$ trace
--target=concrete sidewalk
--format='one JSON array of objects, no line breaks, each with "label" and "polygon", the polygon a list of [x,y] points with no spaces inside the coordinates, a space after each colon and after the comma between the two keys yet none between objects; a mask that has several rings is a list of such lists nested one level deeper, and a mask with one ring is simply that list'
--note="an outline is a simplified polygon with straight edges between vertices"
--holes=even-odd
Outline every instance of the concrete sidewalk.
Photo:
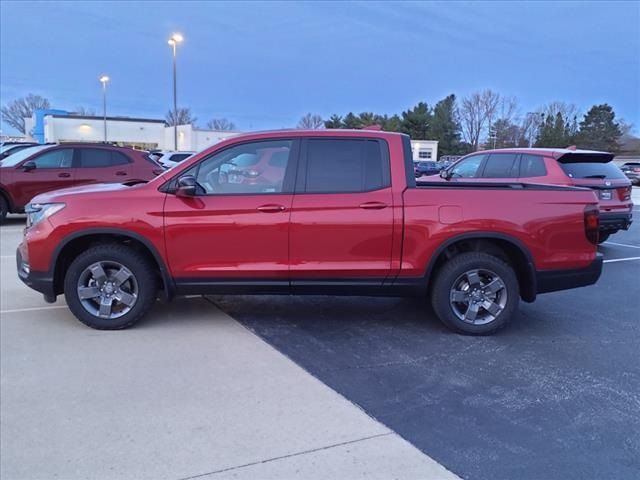
[{"label": "concrete sidewalk", "polygon": [[48,305],[16,279],[13,253],[20,237],[20,223],[0,227],[1,264],[0,329],[1,382],[0,477],[4,479],[89,479],[292,478],[455,479],[454,475],[289,360],[203,298],[180,299],[168,305],[159,303],[146,321],[130,331],[98,332],[79,324],[62,304]]}]

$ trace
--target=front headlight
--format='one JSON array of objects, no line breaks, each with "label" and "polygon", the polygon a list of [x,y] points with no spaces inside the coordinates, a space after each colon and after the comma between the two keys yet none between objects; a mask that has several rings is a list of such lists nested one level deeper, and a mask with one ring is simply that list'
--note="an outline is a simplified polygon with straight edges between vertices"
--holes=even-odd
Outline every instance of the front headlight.
[{"label": "front headlight", "polygon": [[26,226],[30,227],[49,217],[59,211],[65,207],[65,203],[55,203],[39,204],[37,203],[33,204],[29,203],[25,208],[25,212],[27,215],[27,222]]}]

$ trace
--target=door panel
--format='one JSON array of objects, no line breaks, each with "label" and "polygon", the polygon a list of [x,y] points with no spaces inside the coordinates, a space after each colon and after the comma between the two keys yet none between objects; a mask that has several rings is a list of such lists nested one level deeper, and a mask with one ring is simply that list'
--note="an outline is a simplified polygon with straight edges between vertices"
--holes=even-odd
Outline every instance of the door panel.
[{"label": "door panel", "polygon": [[295,196],[291,215],[290,238],[290,266],[292,285],[296,285],[296,279],[306,278],[329,279],[371,277],[382,281],[390,271],[391,267],[393,223],[392,192],[388,189],[364,193],[336,194],[304,194]]},{"label": "door panel", "polygon": [[[288,233],[297,158],[297,141],[282,139],[249,142],[228,147],[211,155],[180,175],[195,177],[198,186],[197,195],[193,197],[181,197],[171,193],[167,197],[165,205],[165,234],[169,266],[178,283],[207,282],[211,284],[227,279],[257,283],[280,282],[288,291],[289,245]],[[169,190],[175,189],[171,180]]]},{"label": "door panel", "polygon": [[31,158],[27,161],[36,163],[36,168],[27,172],[21,167],[16,168],[13,173],[13,182],[12,191],[15,205],[20,208],[27,204],[34,196],[48,191],[57,190],[75,185],[75,170],[72,166],[73,149],[55,149],[53,150],[48,150],[37,156]]},{"label": "door panel", "polygon": [[76,184],[101,183],[120,183],[132,179],[132,164],[124,154],[109,149],[89,148],[78,148],[75,161],[76,167]]},{"label": "door panel", "polygon": [[381,285],[391,270],[393,231],[393,198],[390,179],[389,151],[386,142],[366,139],[315,138],[306,140],[302,146],[300,167],[291,214],[290,237],[290,272],[292,287],[304,288],[309,279],[332,281],[356,278]]}]

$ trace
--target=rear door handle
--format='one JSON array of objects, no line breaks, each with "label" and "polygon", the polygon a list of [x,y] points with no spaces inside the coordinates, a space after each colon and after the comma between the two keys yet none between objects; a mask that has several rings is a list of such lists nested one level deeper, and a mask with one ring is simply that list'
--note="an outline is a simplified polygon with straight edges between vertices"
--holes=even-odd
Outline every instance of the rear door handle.
[{"label": "rear door handle", "polygon": [[60,173],[59,172],[58,177],[64,178],[68,178],[72,176],[71,175],[70,173],[62,172],[64,173]]},{"label": "rear door handle", "polygon": [[378,210],[386,208],[388,205],[385,203],[372,201],[374,202],[366,202],[361,204],[359,208],[366,209]]},{"label": "rear door handle", "polygon": [[124,171],[117,171],[116,174],[118,176],[124,176],[128,174]]},{"label": "rear door handle", "polygon": [[272,213],[281,212],[285,210],[285,207],[281,205],[273,204],[266,204],[268,205],[264,205],[257,207],[257,210],[264,213]]}]

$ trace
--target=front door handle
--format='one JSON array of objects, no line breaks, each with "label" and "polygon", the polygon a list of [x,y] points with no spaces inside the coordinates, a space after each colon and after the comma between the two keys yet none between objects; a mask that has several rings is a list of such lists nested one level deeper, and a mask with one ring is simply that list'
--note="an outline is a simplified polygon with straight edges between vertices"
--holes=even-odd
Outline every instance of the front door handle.
[{"label": "front door handle", "polygon": [[124,171],[117,171],[116,174],[118,176],[124,176],[128,174]]},{"label": "front door handle", "polygon": [[281,212],[285,210],[285,207],[281,205],[273,204],[266,204],[268,205],[264,205],[257,207],[257,210],[264,213],[274,213]]},{"label": "front door handle", "polygon": [[66,172],[62,172],[64,173],[60,173],[59,172],[58,177],[63,178],[67,178],[71,177],[71,174]]},{"label": "front door handle", "polygon": [[359,208],[366,209],[378,210],[386,208],[388,205],[385,203],[372,201],[374,202],[366,202],[361,204]]}]

